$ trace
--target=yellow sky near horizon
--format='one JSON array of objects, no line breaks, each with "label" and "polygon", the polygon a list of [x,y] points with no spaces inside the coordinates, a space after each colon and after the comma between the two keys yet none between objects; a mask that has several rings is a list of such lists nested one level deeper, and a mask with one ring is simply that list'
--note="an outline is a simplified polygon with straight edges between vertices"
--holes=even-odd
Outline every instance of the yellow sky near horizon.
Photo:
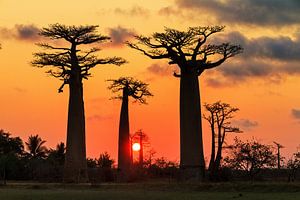
[{"label": "yellow sky near horizon", "polygon": [[[40,50],[35,44],[34,40],[22,40],[11,35],[10,37],[1,33],[4,29],[13,32],[16,24],[34,25],[40,28],[56,22],[75,25],[86,24],[100,25],[99,31],[104,34],[108,34],[110,28],[123,27],[140,34],[147,35],[156,31],[162,31],[164,26],[173,27],[184,30],[190,26],[217,23],[217,19],[197,11],[187,12],[180,12],[170,15],[159,14],[159,10],[176,4],[171,0],[158,0],[152,1],[130,0],[126,1],[116,0],[109,2],[101,0],[86,0],[84,5],[80,0],[60,0],[47,1],[29,0],[25,1],[11,0],[0,0],[0,42],[2,46],[0,53],[0,111],[0,128],[10,132],[15,136],[21,136],[24,141],[31,134],[38,134],[47,141],[46,146],[53,148],[59,141],[65,141],[66,131],[68,91],[66,87],[63,94],[58,94],[57,90],[61,84],[60,81],[46,75],[45,70],[32,67],[29,62],[33,59],[32,53]],[[122,67],[112,66],[99,66],[91,71],[93,75],[88,81],[84,81],[84,86],[86,117],[87,153],[89,157],[96,157],[106,150],[113,158],[117,158],[117,143],[120,102],[109,100],[111,93],[105,88],[109,85],[105,80],[122,76],[133,76],[150,83],[150,88],[155,96],[149,99],[149,105],[142,105],[130,104],[130,127],[132,132],[142,129],[149,135],[152,147],[157,151],[157,156],[164,156],[172,160],[179,160],[179,80],[173,77],[171,69],[168,76],[149,73],[148,67],[154,64],[162,66],[168,65],[166,60],[156,61],[145,57],[138,52],[126,47],[113,47],[103,46],[103,51],[99,52],[100,57],[112,55],[121,56],[130,62]],[[299,84],[300,80],[299,75],[282,74],[280,80],[271,81],[275,76],[254,77],[243,81],[227,78],[222,86],[210,87],[206,79],[215,77],[212,73],[206,72],[201,76],[201,89],[202,103],[206,102],[211,103],[220,99],[241,109],[236,116],[236,120],[247,119],[258,124],[248,128],[240,136],[245,139],[254,137],[270,145],[274,140],[286,147],[282,151],[287,158],[295,151],[300,142],[300,124],[298,119],[293,118],[291,110],[300,108]],[[237,31],[243,34],[248,38],[256,38],[261,36],[277,38],[281,35],[288,36],[295,39],[295,32],[300,26],[296,24],[290,26],[289,33],[283,28],[230,23],[225,21],[220,23],[227,25],[225,33]],[[206,157],[209,157],[210,139],[209,126],[203,121],[205,149]],[[241,57],[228,59],[229,63]],[[195,19],[187,20],[187,16],[193,16]]]}]

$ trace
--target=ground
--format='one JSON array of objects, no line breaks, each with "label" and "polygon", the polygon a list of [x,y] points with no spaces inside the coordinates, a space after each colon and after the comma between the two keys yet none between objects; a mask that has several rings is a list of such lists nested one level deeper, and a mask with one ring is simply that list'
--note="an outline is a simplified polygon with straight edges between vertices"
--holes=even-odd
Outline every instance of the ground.
[{"label": "ground", "polygon": [[123,200],[141,200],[139,199],[156,200],[160,199],[167,200],[191,200],[195,199],[199,200],[203,199],[216,200],[220,199],[225,200],[233,199],[246,200],[269,200],[300,200],[300,183],[266,183],[210,183],[198,184],[184,183],[140,183],[118,184],[81,185],[44,184],[36,183],[9,183],[8,186],[4,186],[0,187],[0,199],[3,200],[96,200],[100,199]]}]

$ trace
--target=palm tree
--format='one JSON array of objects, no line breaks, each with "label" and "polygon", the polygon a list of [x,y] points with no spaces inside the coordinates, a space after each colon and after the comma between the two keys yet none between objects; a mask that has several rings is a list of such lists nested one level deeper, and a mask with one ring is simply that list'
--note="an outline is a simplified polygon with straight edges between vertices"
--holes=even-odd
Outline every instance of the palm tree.
[{"label": "palm tree", "polygon": [[29,157],[35,159],[42,159],[46,157],[47,155],[47,149],[44,145],[46,141],[42,140],[41,138],[38,134],[36,135],[30,135],[27,142],[25,142],[28,152]]}]

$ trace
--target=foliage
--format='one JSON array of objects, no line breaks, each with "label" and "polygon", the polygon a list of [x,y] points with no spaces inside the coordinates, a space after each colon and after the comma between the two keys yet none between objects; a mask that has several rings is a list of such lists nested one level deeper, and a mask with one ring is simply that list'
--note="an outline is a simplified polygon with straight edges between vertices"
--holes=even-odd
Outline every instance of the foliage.
[{"label": "foliage", "polygon": [[1,129],[0,132],[0,171],[3,181],[4,184],[6,184],[6,180],[8,176],[8,178],[13,178],[9,176],[11,176],[15,173],[12,172],[15,171],[19,168],[19,162],[23,152],[24,147],[23,144],[22,140],[18,137],[11,137],[11,134]]},{"label": "foliage", "polygon": [[109,89],[114,93],[119,93],[117,96],[113,97],[115,99],[122,99],[124,94],[125,93],[121,94],[120,95],[120,91],[126,91],[126,95],[133,98],[135,102],[140,102],[138,103],[146,104],[146,97],[153,96],[151,92],[150,92],[148,88],[148,84],[145,83],[141,81],[135,79],[131,77],[120,77],[119,79],[113,80],[107,80],[111,82],[112,82],[110,86],[108,86],[108,90]]},{"label": "foliage", "polygon": [[48,150],[47,149],[44,145],[46,141],[42,140],[42,138],[38,135],[30,135],[27,142],[25,142],[28,152],[29,159],[30,158],[35,159],[42,159],[46,158]]},{"label": "foliage", "polygon": [[[243,49],[240,45],[236,45],[228,43],[216,44],[206,44],[208,38],[215,33],[222,32],[225,27],[223,26],[207,26],[205,27],[200,26],[196,27],[191,27],[186,31],[180,31],[175,29],[167,28],[161,33],[155,32],[149,37],[141,35],[135,35],[136,43],[127,42],[128,46],[141,52],[145,55],[153,59],[168,59],[170,64],[177,64],[180,68],[182,73],[188,70],[193,70],[199,75],[205,70],[217,67],[227,59],[241,53]],[[181,76],[179,75],[174,72],[174,76]],[[219,58],[215,61],[213,59],[215,58]]]},{"label": "foliage", "polygon": [[113,165],[115,162],[107,152],[103,152],[105,153],[101,153],[98,159],[94,158],[96,159],[88,158],[87,161],[88,167],[93,168],[113,168]]},{"label": "foliage", "polygon": [[219,180],[218,173],[222,157],[222,151],[223,147],[226,137],[226,133],[240,133],[240,128],[232,126],[230,121],[234,116],[235,113],[239,111],[239,109],[230,105],[231,104],[220,102],[222,101],[218,101],[212,104],[205,103],[204,106],[208,114],[202,117],[209,122],[211,130],[212,141],[211,152],[211,156],[209,165],[210,177],[211,180]]},{"label": "foliage", "polygon": [[259,142],[253,139],[249,141],[244,142],[236,137],[234,141],[234,144],[230,146],[229,156],[224,159],[224,164],[233,169],[242,170],[246,171],[252,180],[261,169],[269,167],[274,167],[276,164],[276,157],[271,146],[259,143]]},{"label": "foliage", "polygon": [[288,160],[287,167],[288,170],[289,168],[289,175],[288,180],[290,181],[294,181],[296,178],[297,171],[300,169],[300,152],[296,152],[298,153],[294,153],[292,158]]},{"label": "foliage", "polygon": [[80,78],[86,79],[92,75],[88,71],[100,64],[110,64],[121,65],[127,62],[122,58],[116,57],[99,58],[94,54],[100,50],[99,48],[92,48],[86,51],[81,49],[76,48],[80,45],[87,45],[95,43],[99,43],[109,41],[110,37],[101,35],[96,32],[97,26],[92,26],[88,25],[84,26],[68,26],[56,23],[58,24],[52,24],[47,28],[43,28],[40,33],[40,35],[50,38],[52,40],[62,40],[67,41],[70,45],[70,47],[56,47],[46,43],[40,43],[37,45],[48,51],[45,52],[34,53],[35,58],[32,62],[32,65],[38,67],[42,68],[51,66],[51,68],[46,72],[52,76],[60,79],[63,81],[63,85],[59,88],[59,92],[62,92],[63,86],[70,83],[70,78],[74,76],[74,71],[79,70]]}]

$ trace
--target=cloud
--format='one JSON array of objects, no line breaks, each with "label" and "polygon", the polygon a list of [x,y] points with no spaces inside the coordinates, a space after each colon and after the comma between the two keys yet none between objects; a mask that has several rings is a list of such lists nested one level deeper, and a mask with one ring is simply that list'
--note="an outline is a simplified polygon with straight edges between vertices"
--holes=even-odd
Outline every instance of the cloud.
[{"label": "cloud", "polygon": [[15,87],[13,88],[14,90],[15,91],[19,93],[25,93],[28,91],[26,89],[19,87]]},{"label": "cloud", "polygon": [[40,39],[40,36],[38,35],[39,31],[39,28],[32,24],[26,25],[21,24],[17,24],[12,28],[0,27],[0,36],[4,37],[2,38],[12,39],[12,38],[14,39],[26,41],[36,41]]},{"label": "cloud", "polygon": [[300,2],[299,0],[245,0],[175,0],[177,7],[182,8],[188,9],[193,11],[197,10],[215,14],[219,21],[234,23],[245,24],[268,25],[283,25],[298,24],[300,20]]},{"label": "cloud", "polygon": [[208,78],[206,78],[205,81],[206,85],[210,87],[217,88],[221,88],[227,86],[228,86],[228,82],[227,84],[225,79],[225,82],[223,77],[213,77],[215,78],[210,77]]},{"label": "cloud", "polygon": [[240,55],[248,58],[254,58],[274,59],[284,61],[300,61],[300,37],[293,40],[292,38],[285,36],[279,36],[274,38],[266,36],[248,39],[245,36],[238,32],[231,32],[227,34],[222,34],[212,40],[214,43],[231,42],[235,44],[240,44],[244,48],[244,52]]},{"label": "cloud", "polygon": [[238,127],[241,128],[242,132],[244,130],[249,130],[247,131],[251,130],[259,125],[258,122],[247,119],[241,119],[237,120],[233,120],[232,123],[233,125]]},{"label": "cloud", "polygon": [[220,37],[213,38],[210,42],[216,44],[229,41],[235,44],[240,44],[244,49],[243,53],[235,57],[230,59],[214,70],[219,73],[219,76],[214,74],[213,78],[207,79],[207,85],[214,87],[219,87],[223,84],[228,84],[229,80],[232,82],[247,80],[249,78],[264,78],[274,83],[279,83],[283,76],[288,75],[300,75],[300,39],[291,39],[290,37],[280,36],[275,38],[267,37],[260,37],[248,39],[245,36],[238,32],[233,32],[226,34],[221,34]]},{"label": "cloud", "polygon": [[124,42],[128,40],[133,37],[137,33],[133,30],[129,29],[120,26],[113,28],[109,28],[108,31],[109,36],[111,37],[112,43],[110,43],[110,46],[118,47],[124,45]]},{"label": "cloud", "polygon": [[115,14],[124,15],[124,16],[128,16],[132,17],[133,16],[148,17],[150,12],[148,9],[138,6],[133,6],[132,8],[128,9],[116,8],[114,11]]},{"label": "cloud", "polygon": [[158,12],[159,15],[163,15],[168,16],[172,15],[179,12],[176,12],[179,10],[171,6],[168,6],[166,7],[161,8]]},{"label": "cloud", "polygon": [[109,115],[105,116],[107,115],[100,115],[97,114],[87,117],[87,120],[90,121],[102,121],[112,119],[112,116]]},{"label": "cloud", "polygon": [[174,69],[174,68],[168,65],[159,63],[154,63],[147,67],[147,71],[153,74],[160,76],[172,76],[175,70]]},{"label": "cloud", "polygon": [[300,109],[292,109],[291,111],[292,115],[295,119],[300,119]]}]

